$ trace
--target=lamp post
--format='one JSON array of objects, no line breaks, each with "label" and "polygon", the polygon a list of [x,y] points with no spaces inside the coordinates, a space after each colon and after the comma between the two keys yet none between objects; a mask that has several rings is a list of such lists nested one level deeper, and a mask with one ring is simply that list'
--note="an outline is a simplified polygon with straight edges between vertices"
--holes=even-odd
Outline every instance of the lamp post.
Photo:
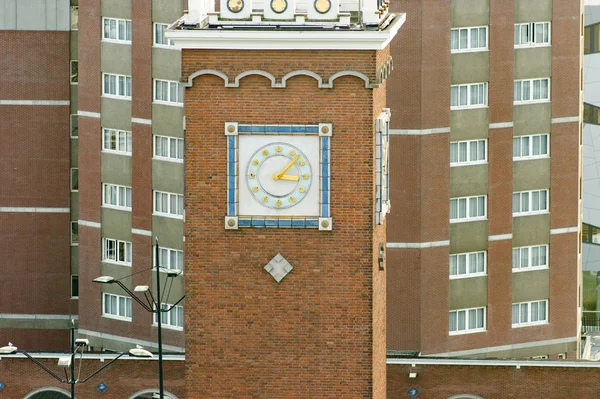
[{"label": "lamp post", "polygon": [[[87,339],[75,339],[75,330],[74,321],[71,320],[72,325],[70,329],[71,335],[70,355],[66,357],[60,357],[58,360],[58,367],[64,369],[65,378],[62,378],[38,360],[25,351],[17,348],[10,343],[6,346],[0,347],[0,355],[8,355],[20,353],[28,358],[50,375],[61,383],[70,384],[70,395],[71,399],[75,399],[75,384],[86,382],[109,366],[118,359],[122,357],[126,353],[119,353],[117,356],[85,378],[80,379],[81,363],[83,360],[83,349],[90,344]],[[136,357],[152,357],[152,353],[139,346],[129,350],[129,355]],[[80,352],[80,361],[79,374],[75,377],[75,357],[78,351]],[[67,368],[71,369],[69,375],[67,373]]]},{"label": "lamp post", "polygon": [[[155,260],[156,265],[155,269],[156,287],[156,299],[148,286],[142,285],[134,287],[133,292],[120,281],[111,276],[102,276],[93,280],[93,282],[103,284],[117,284],[139,304],[146,310],[157,315],[158,338],[159,376],[159,394],[158,398],[164,399],[163,355],[162,344],[162,313],[167,313],[184,299],[185,295],[171,305],[163,308],[162,304],[168,300],[168,294],[166,299],[161,296],[160,277],[161,270],[166,273],[165,288],[170,279],[172,285],[172,280],[182,274],[182,270],[172,269],[165,269],[160,267],[159,250],[159,244],[158,237],[156,237]],[[145,301],[141,300],[135,293],[143,293]]]}]

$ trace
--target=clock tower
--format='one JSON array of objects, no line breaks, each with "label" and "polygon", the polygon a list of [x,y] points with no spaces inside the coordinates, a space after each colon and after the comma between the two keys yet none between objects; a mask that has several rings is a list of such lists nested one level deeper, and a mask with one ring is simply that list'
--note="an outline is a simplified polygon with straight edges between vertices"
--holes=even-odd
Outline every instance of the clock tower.
[{"label": "clock tower", "polygon": [[186,165],[185,226],[185,271],[186,389],[189,398],[384,398],[386,393],[385,216],[389,210],[388,187],[388,131],[390,114],[386,106],[386,78],[393,68],[388,45],[404,22],[404,15],[388,13],[388,3],[380,0],[347,1],[331,0],[221,0],[219,13],[214,11],[213,2],[189,0],[189,10],[167,35],[182,51],[182,82],[185,86]]}]

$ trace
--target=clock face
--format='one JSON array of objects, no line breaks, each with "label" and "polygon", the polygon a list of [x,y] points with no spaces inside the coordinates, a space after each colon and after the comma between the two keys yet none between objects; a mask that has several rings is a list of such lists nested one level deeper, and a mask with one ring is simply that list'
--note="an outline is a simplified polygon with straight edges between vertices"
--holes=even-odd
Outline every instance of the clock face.
[{"label": "clock face", "polygon": [[227,3],[227,7],[231,12],[236,13],[240,12],[243,8],[244,4],[243,0],[228,0]]},{"label": "clock face", "polygon": [[250,158],[247,166],[246,175],[247,186],[255,200],[266,208],[282,209],[293,207],[302,201],[310,191],[313,177],[310,161],[302,151],[292,144],[281,142],[276,142],[261,146]]},{"label": "clock face", "polygon": [[314,7],[316,11],[322,14],[324,14],[328,12],[331,8],[331,1],[329,0],[315,0],[314,3]]},{"label": "clock face", "polygon": [[288,3],[286,0],[271,0],[270,4],[271,8],[274,12],[279,14],[284,12],[287,9]]}]

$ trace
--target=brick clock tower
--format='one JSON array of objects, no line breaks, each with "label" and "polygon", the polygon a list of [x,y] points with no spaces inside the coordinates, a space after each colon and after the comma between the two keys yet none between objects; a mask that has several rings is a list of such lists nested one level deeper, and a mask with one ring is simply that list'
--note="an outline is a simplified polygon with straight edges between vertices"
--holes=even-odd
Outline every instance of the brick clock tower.
[{"label": "brick clock tower", "polygon": [[401,26],[405,16],[388,13],[388,3],[376,0],[353,1],[325,0],[308,1],[278,0],[221,0],[219,12],[213,12],[212,1],[189,1],[189,11],[167,36],[182,48],[182,73],[185,84],[186,168],[185,271],[186,311],[186,386],[188,398],[384,398],[386,393],[386,346],[385,215],[388,211],[388,130],[390,114],[386,106],[386,78],[393,68],[388,45]]}]

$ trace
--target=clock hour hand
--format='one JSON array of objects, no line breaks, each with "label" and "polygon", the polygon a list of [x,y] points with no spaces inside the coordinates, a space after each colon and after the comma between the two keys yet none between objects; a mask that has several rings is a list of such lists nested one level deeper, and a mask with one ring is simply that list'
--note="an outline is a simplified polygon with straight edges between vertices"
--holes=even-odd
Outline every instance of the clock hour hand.
[{"label": "clock hour hand", "polygon": [[274,180],[280,180],[283,175],[284,175],[286,171],[290,169],[295,162],[300,158],[300,155],[298,154],[284,167],[282,171],[278,173],[273,175]]},{"label": "clock hour hand", "polygon": [[277,180],[284,180],[297,181],[299,180],[299,176],[287,175],[284,174],[284,175],[279,176],[279,179]]}]

